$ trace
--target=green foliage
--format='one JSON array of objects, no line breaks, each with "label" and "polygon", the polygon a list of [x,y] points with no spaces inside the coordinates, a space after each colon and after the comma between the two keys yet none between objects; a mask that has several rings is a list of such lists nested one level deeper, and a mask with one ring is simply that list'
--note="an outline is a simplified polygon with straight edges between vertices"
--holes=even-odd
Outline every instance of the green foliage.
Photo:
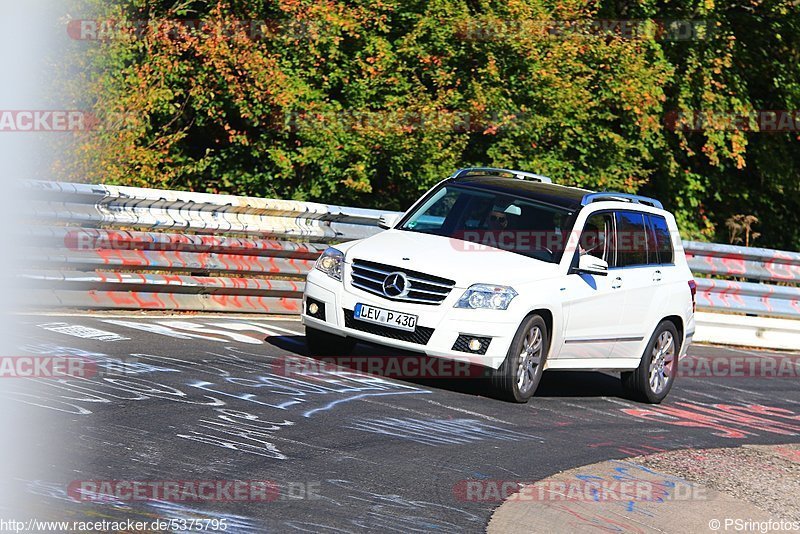
[{"label": "green foliage", "polygon": [[[762,221],[760,244],[798,248],[798,135],[716,130],[689,132],[669,130],[664,119],[673,110],[749,111],[753,109],[799,109],[798,16],[790,1],[715,3],[711,0],[612,2],[525,0],[271,0],[185,1],[123,0],[112,6],[96,0],[97,20],[129,21],[137,30],[112,32],[107,39],[80,44],[76,60],[84,74],[75,90],[78,105],[91,107],[100,118],[124,117],[81,137],[74,158],[64,164],[64,179],[286,198],[403,210],[423,191],[457,168],[470,165],[499,165],[535,171],[553,177],[556,182],[580,187],[658,194],[676,213],[687,237],[725,237],[724,221],[734,213],[753,213]],[[703,20],[710,31],[693,40],[669,40],[657,31],[637,31],[635,36],[573,28],[549,34],[540,21],[587,21],[602,19],[642,21],[638,29],[653,29],[661,19]],[[141,20],[152,21],[145,32],[136,24]]]}]

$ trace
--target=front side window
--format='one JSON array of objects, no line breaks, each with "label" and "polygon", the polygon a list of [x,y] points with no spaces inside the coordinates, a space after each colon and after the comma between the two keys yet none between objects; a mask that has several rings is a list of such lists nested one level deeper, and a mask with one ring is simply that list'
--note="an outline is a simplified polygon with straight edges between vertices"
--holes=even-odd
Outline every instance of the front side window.
[{"label": "front side window", "polygon": [[559,263],[572,219],[572,211],[499,192],[449,184],[441,187],[428,197],[418,208],[408,215],[398,229],[408,231],[437,235],[462,241],[466,250],[470,242],[509,251],[552,263]]},{"label": "front side window", "polygon": [[579,243],[579,254],[582,255],[588,254],[606,261],[610,267],[615,266],[615,254],[613,234],[613,214],[609,212],[602,212],[593,214],[587,218]]}]

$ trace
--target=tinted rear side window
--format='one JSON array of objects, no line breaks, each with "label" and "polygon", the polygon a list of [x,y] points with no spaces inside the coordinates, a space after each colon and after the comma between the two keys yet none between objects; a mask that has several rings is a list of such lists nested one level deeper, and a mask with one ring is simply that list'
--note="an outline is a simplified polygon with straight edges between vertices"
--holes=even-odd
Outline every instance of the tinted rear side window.
[{"label": "tinted rear side window", "polygon": [[674,262],[674,252],[670,232],[665,218],[657,215],[650,215],[649,217],[652,230],[655,240],[655,246],[658,256],[656,260],[652,257],[650,258],[651,262],[657,261],[659,264],[670,264]]},{"label": "tinted rear side window", "polygon": [[624,267],[648,264],[647,234],[645,224],[645,218],[642,213],[628,212],[623,212],[616,213],[617,221],[617,234],[616,238],[617,250],[617,267]]}]

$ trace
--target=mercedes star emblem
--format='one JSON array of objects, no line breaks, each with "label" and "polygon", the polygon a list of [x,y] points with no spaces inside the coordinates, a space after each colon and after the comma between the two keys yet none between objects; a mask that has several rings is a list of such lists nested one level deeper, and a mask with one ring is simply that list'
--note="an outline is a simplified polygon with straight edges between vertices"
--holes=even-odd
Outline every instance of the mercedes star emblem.
[{"label": "mercedes star emblem", "polygon": [[395,272],[388,275],[383,282],[382,286],[383,292],[386,296],[392,298],[403,297],[407,295],[409,290],[408,280],[405,274],[401,272]]}]

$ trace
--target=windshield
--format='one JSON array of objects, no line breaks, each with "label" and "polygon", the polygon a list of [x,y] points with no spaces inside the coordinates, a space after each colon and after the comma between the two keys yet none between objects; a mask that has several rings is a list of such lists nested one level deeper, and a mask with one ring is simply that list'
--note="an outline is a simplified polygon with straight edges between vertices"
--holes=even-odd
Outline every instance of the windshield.
[{"label": "windshield", "polygon": [[397,227],[402,230],[442,236],[463,241],[465,249],[476,244],[485,245],[553,263],[560,261],[566,237],[569,232],[573,214],[568,210],[505,194],[455,185],[444,185],[437,190],[413,212],[408,215],[404,223]]}]

